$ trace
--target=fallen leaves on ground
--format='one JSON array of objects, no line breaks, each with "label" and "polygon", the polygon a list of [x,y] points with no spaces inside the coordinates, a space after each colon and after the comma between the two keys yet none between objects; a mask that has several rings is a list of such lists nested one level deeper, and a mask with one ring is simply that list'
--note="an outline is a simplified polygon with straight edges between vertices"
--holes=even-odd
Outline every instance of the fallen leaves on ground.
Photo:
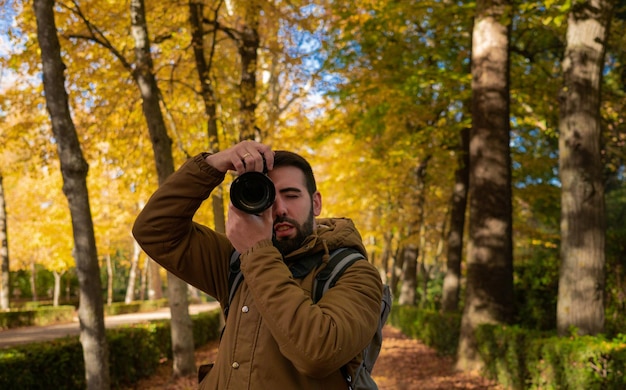
[{"label": "fallen leaves on ground", "polygon": [[[452,358],[439,356],[436,351],[417,340],[411,339],[392,326],[387,325],[383,330],[383,346],[375,366],[373,373],[380,390],[447,390],[451,389],[496,390],[503,389],[499,385],[476,374],[458,372],[454,370],[454,362]],[[197,389],[197,376],[172,379],[171,362],[167,361],[161,365],[153,376],[142,380],[132,387],[125,390],[145,390],[158,389],[165,390],[178,390]],[[213,361],[217,353],[218,342],[216,341],[202,347],[197,350],[195,354],[198,365]]]},{"label": "fallen leaves on ground", "polygon": [[477,374],[463,373],[455,371],[453,358],[438,355],[436,351],[417,340],[407,337],[397,329],[386,325],[383,329],[383,346],[373,371],[373,376],[378,385],[380,390],[411,390],[415,389],[428,390],[466,389],[483,390],[489,389],[493,390],[502,389],[494,382],[486,379]]}]

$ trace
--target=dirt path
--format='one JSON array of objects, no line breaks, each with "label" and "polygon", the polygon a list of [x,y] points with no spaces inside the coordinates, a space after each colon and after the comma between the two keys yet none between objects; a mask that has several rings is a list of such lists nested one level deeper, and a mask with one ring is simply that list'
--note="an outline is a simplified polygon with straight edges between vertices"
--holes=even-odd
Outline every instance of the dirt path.
[{"label": "dirt path", "polygon": [[[452,358],[441,357],[437,355],[435,351],[416,340],[410,339],[395,328],[387,325],[384,329],[384,340],[383,347],[374,369],[374,376],[381,390],[446,390],[453,389],[498,390],[503,389],[494,383],[476,375],[462,374],[454,371]],[[140,382],[131,389],[138,390],[157,389],[168,390],[197,389],[196,378],[182,378],[175,380],[171,380],[171,362],[165,362],[159,369],[155,375]],[[202,348],[196,352],[196,361],[200,364],[214,360],[216,353],[217,341]]]},{"label": "dirt path", "polygon": [[502,389],[496,383],[487,380],[477,375],[465,374],[454,371],[454,362],[452,358],[438,356],[435,350],[416,340],[410,338],[401,333],[398,329],[386,325],[384,332],[383,347],[373,371],[374,377],[379,386],[379,390],[411,390],[415,389],[426,390],[471,389]]}]

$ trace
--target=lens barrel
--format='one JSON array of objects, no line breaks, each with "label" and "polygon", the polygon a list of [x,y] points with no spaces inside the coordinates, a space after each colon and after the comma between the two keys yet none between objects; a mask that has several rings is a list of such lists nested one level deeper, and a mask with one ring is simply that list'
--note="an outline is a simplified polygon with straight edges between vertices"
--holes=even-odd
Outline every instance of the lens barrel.
[{"label": "lens barrel", "polygon": [[230,192],[231,201],[235,207],[249,214],[259,214],[271,206],[275,199],[275,188],[273,183],[266,174],[258,172],[246,172],[235,179],[231,185]]}]

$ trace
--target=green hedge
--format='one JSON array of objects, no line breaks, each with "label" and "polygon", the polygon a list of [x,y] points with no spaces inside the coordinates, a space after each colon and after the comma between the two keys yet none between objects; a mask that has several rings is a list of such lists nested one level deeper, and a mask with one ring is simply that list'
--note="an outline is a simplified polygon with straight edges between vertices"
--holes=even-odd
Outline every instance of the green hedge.
[{"label": "green hedge", "polygon": [[[626,389],[626,334],[621,334],[610,341],[602,337],[581,336],[559,337],[552,333],[530,330],[515,326],[482,325],[477,329],[476,336],[479,352],[485,364],[485,375],[496,380],[506,388],[517,389],[584,389],[621,390]],[[456,354],[459,335],[461,316],[457,314],[443,314],[406,306],[395,306],[391,312],[390,323],[411,337],[419,339],[442,354],[451,355]]]},{"label": "green hedge", "polygon": [[457,350],[460,330],[461,318],[460,314],[442,314],[436,311],[430,310],[422,310],[409,306],[396,306],[391,309],[389,320],[391,324],[400,329],[403,333],[412,338],[418,339],[427,345],[433,348],[443,355],[455,355]]},{"label": "green hedge", "polygon": [[[49,342],[32,344],[0,350],[0,389],[82,389],[86,388],[82,348],[77,335]],[[140,379],[152,375],[159,365],[160,360],[165,357],[171,358],[170,320],[160,320],[154,322],[120,327],[106,330],[106,335],[109,348],[110,373],[112,388],[118,388],[131,385]],[[195,346],[200,346],[218,338],[220,325],[219,310],[192,315]]]},{"label": "green hedge", "polygon": [[0,330],[26,326],[43,326],[58,323],[71,322],[75,314],[75,307],[70,305],[65,306],[43,306],[30,310],[15,310],[0,312]]},{"label": "green hedge", "polygon": [[487,374],[509,388],[522,389],[583,389],[587,390],[626,389],[626,335],[622,335],[610,341],[600,336],[578,336],[564,337],[525,330],[514,326],[483,325],[476,332],[480,348],[480,352],[486,367]]},{"label": "green hedge", "polygon": [[155,300],[135,301],[128,304],[123,302],[115,302],[109,305],[104,305],[104,312],[105,316],[109,316],[116,315],[132,313],[145,312],[152,311],[168,307],[168,299],[158,299],[160,300]]}]

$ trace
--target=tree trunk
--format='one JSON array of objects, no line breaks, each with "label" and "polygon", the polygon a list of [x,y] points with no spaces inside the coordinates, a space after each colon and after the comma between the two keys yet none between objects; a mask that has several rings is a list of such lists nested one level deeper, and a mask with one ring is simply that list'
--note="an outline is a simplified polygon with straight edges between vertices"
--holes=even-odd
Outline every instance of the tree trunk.
[{"label": "tree trunk", "polygon": [[65,292],[66,302],[70,303],[71,301],[71,278],[69,277],[67,278],[66,279],[66,283]]},{"label": "tree trunk", "polygon": [[135,300],[135,286],[137,278],[137,273],[139,261],[140,259],[141,249],[138,243],[133,239],[133,251],[131,259],[131,263],[126,293],[125,296],[125,303],[128,304]]},{"label": "tree trunk", "polygon": [[457,155],[457,167],[455,171],[455,182],[452,196],[450,218],[450,230],[448,234],[447,259],[447,267],[443,285],[442,312],[455,312],[459,310],[459,303],[461,279],[461,266],[463,255],[463,244],[465,220],[469,179],[469,129],[463,129],[460,136],[461,140]]},{"label": "tree trunk", "polygon": [[146,291],[148,288],[148,280],[150,276],[150,265],[151,261],[149,257],[147,256],[146,255],[143,267],[141,271],[140,288],[140,295],[139,300],[143,301],[146,297]]},{"label": "tree trunk", "polygon": [[[420,248],[420,244],[414,244],[415,240],[421,243],[421,234],[423,226],[423,219],[425,199],[425,180],[427,167],[432,155],[427,155],[421,163],[417,167],[415,171],[415,183],[412,188],[415,194],[414,201],[415,218],[409,222],[409,233],[407,237],[414,241],[405,245],[404,250],[404,259],[403,263],[402,284],[399,300],[399,304],[410,305],[416,305],[417,301],[416,298],[418,259]],[[413,231],[419,232],[417,238],[411,236]]]},{"label": "tree trunk", "polygon": [[[194,53],[195,61],[201,88],[201,95],[204,103],[205,111],[207,118],[207,128],[209,152],[214,153],[220,151],[217,121],[217,104],[214,91],[211,82],[210,74],[213,55],[215,48],[217,27],[213,30],[210,54],[208,62],[207,60],[204,48],[204,40],[205,32],[203,27],[204,19],[204,5],[202,1],[190,0],[189,6],[190,14],[189,18],[190,22],[192,39],[192,45]],[[217,23],[216,16],[212,22]]]},{"label": "tree trunk", "polygon": [[560,335],[566,335],[574,326],[580,334],[596,334],[604,331],[605,240],[605,208],[601,143],[600,105],[602,73],[613,3],[607,0],[574,2],[568,18],[567,41],[563,63],[564,84],[560,92],[559,143],[559,165],[561,185],[561,262],[557,310],[557,327]]},{"label": "tree trunk", "polygon": [[37,273],[36,267],[36,263],[34,258],[31,258],[31,271],[30,284],[32,295],[32,299],[33,303],[38,301],[38,297],[36,285]]},{"label": "tree trunk", "polygon": [[7,216],[2,174],[0,172],[0,244],[1,242],[0,251],[0,309],[5,310],[9,309],[10,305],[10,275],[8,242],[7,227]]},{"label": "tree trunk", "polygon": [[389,264],[391,256],[392,248],[392,243],[393,235],[389,232],[384,232],[384,243],[383,252],[381,258],[383,273],[382,277],[383,279],[383,283],[388,284],[391,277],[390,278]]},{"label": "tree trunk", "polygon": [[101,283],[93,223],[91,216],[87,185],[88,164],[84,159],[74,124],[71,117],[67,93],[65,89],[64,65],[62,61],[53,10],[54,0],[34,0],[34,6],[37,23],[37,35],[39,43],[43,68],[43,83],[47,107],[51,119],[53,132],[57,146],[63,180],[63,191],[68,201],[72,224],[74,243],[74,253],[80,289],[80,303],[78,313],[80,325],[80,339],[83,351],[87,389],[110,389],[110,383],[108,349],[105,333]]},{"label": "tree trunk", "polygon": [[422,249],[422,254],[420,257],[421,260],[418,263],[418,276],[420,276],[421,288],[421,293],[419,303],[419,308],[425,308],[427,303],[428,295],[428,284],[430,277],[429,270],[425,263],[424,254],[423,256],[424,251]]},{"label": "tree trunk", "polygon": [[398,246],[396,253],[393,259],[391,278],[390,287],[392,292],[394,296],[398,296],[398,285],[403,272],[404,264],[404,247]]},{"label": "tree trunk", "polygon": [[148,300],[158,300],[163,298],[162,286],[162,282],[160,272],[161,268],[160,265],[150,258],[148,261]]},{"label": "tree trunk", "polygon": [[188,294],[193,302],[198,302],[200,299],[200,290],[193,286],[189,285],[187,285],[188,290]]},{"label": "tree trunk", "polygon": [[405,305],[416,306],[417,272],[417,259],[419,250],[417,244],[406,244],[402,251],[403,260],[402,275],[402,283],[398,300],[399,305]]},{"label": "tree trunk", "polygon": [[239,44],[239,52],[241,61],[240,102],[240,140],[259,140],[260,135],[257,130],[255,124],[256,120],[255,115],[256,105],[256,87],[257,51],[260,45],[260,41],[258,33],[260,8],[257,1],[246,2],[245,21],[241,35],[241,41]]},{"label": "tree trunk", "polygon": [[[154,74],[145,11],[145,6],[143,0],[131,0],[131,32],[135,42],[136,65],[134,75],[142,97],[142,106],[144,115],[146,119],[152,144],[159,184],[160,186],[174,171],[174,166],[171,146],[172,142],[167,133],[163,116],[159,105],[160,94]],[[169,302],[171,314],[171,332],[174,366],[173,377],[194,375],[196,371],[194,352],[194,347],[191,318],[189,314],[186,283],[168,273]]]},{"label": "tree trunk", "polygon": [[487,1],[481,0],[477,2],[472,44],[472,103],[473,125],[470,136],[470,218],[469,222],[470,240],[467,265],[467,285],[458,352],[457,369],[470,371],[482,369],[483,363],[478,354],[474,332],[478,325],[488,323],[509,323],[513,316],[512,221],[511,176],[509,97],[509,50],[510,20],[512,16],[511,4],[506,0]]},{"label": "tree trunk", "polygon": [[53,297],[53,306],[55,307],[59,306],[59,301],[61,290],[61,278],[63,274],[63,272],[53,271],[54,282]]},{"label": "tree trunk", "polygon": [[[171,315],[171,335],[173,356],[175,357],[173,363],[173,377],[181,376],[196,375],[196,370],[194,350],[193,327],[191,320],[187,321],[184,315],[185,313],[190,320],[187,295],[188,291],[188,284],[172,274],[168,272],[168,291]],[[182,296],[186,298],[183,300],[178,298]],[[190,349],[188,344],[192,345]]]},{"label": "tree trunk", "polygon": [[113,278],[114,274],[113,269],[112,262],[110,254],[107,253],[105,256],[107,275],[107,305],[111,305],[113,302]]},{"label": "tree trunk", "polygon": [[[217,26],[213,31],[209,60],[207,61],[204,49],[204,40],[205,32],[203,27],[204,19],[204,7],[203,2],[190,0],[190,23],[195,60],[201,87],[201,93],[205,107],[205,111],[207,118],[208,152],[213,153],[220,151],[217,117],[217,104],[214,91],[212,87],[210,75],[213,55],[215,49]],[[211,194],[214,219],[215,231],[225,234],[225,215],[222,186],[220,184]],[[213,21],[217,24],[217,11],[216,9]]]}]

